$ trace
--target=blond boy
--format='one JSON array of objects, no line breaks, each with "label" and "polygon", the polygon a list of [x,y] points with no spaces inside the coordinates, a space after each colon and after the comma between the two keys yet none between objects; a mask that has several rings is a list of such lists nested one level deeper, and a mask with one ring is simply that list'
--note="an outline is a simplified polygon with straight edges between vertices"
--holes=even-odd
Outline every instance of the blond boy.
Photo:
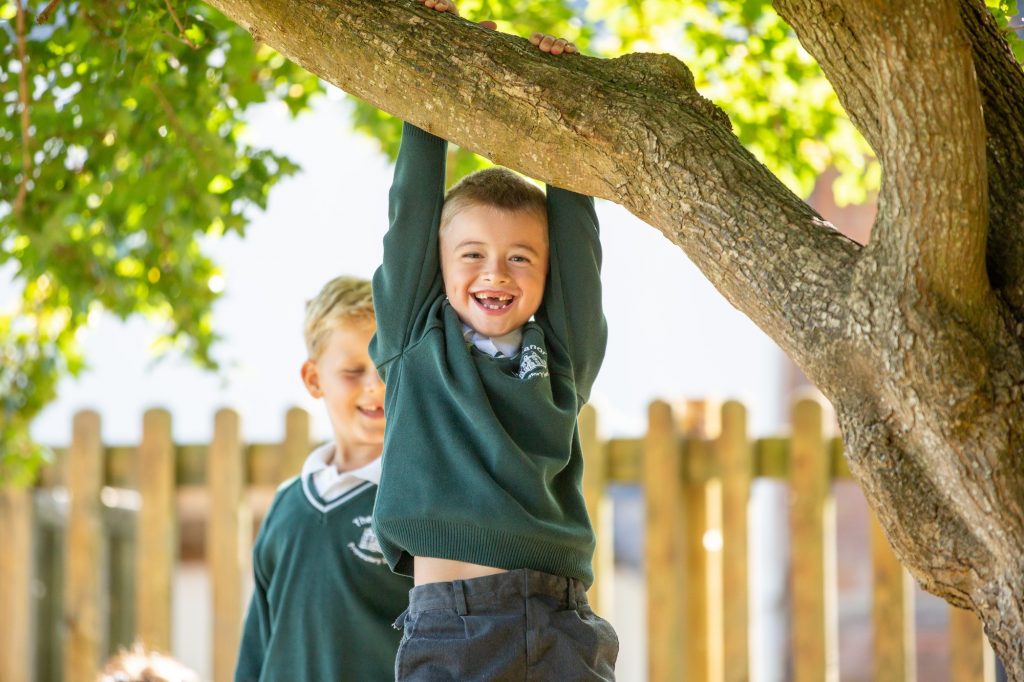
[{"label": "blond boy", "polygon": [[334,437],[309,455],[299,476],[282,484],[262,525],[253,552],[255,588],[245,626],[235,679],[239,682],[377,680],[390,678],[400,635],[390,625],[405,606],[412,581],[389,572],[370,524],[380,473],[380,458],[384,429],[384,388],[368,354],[368,344],[376,329],[369,281],[341,276],[328,283],[306,307],[305,335],[308,357],[300,369],[303,382],[310,396],[324,401]]}]

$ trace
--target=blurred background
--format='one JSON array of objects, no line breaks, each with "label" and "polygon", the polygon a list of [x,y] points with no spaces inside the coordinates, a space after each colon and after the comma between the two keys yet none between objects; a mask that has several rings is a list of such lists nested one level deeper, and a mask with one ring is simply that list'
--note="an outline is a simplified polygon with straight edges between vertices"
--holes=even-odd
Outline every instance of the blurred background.
[{"label": "blurred background", "polygon": [[[146,470],[139,453],[146,410],[160,407],[169,413],[177,491],[167,651],[208,679],[219,679],[231,642],[217,636],[207,531],[216,504],[206,492],[217,410],[237,412],[245,505],[256,529],[275,482],[289,475],[288,442],[318,443],[330,435],[325,412],[301,387],[303,304],[339,273],[370,277],[380,260],[391,172],[401,124],[300,70],[205,6],[191,3],[36,3],[2,0],[0,151],[0,331],[3,457],[0,474],[9,484],[32,485],[31,528],[7,575],[27,577],[30,597],[24,608],[8,604],[26,632],[2,653],[25,659],[0,670],[38,680],[70,679],[66,660],[79,635],[61,596],[68,577],[69,461],[76,413],[95,411],[102,473],[96,507],[98,604],[90,646],[98,662],[137,636],[134,532]],[[724,300],[675,246],[617,205],[599,200],[610,347],[592,397],[597,432],[590,455],[605,466],[599,504],[605,513],[600,605],[621,634],[620,679],[721,679],[733,634],[723,547],[745,546],[743,638],[752,680],[790,680],[801,655],[794,641],[793,500],[786,464],[769,472],[775,446],[790,461],[791,412],[797,399],[821,400],[776,345]],[[847,120],[826,80],[767,2],[490,2],[460,2],[463,17],[499,19],[499,29],[524,36],[538,29],[570,37],[588,54],[608,56],[639,50],[672,52],[691,66],[700,91],[727,111],[742,142],[838,229],[863,244],[869,239],[879,172],[868,148]],[[837,464],[816,517],[824,530],[828,583],[822,591],[824,670],[845,680],[875,680],[879,644],[871,622],[878,562],[864,497]],[[670,574],[671,566],[651,566],[653,522],[644,503],[643,438],[651,433],[647,410],[655,399],[671,403],[690,512],[687,577],[699,587],[668,583],[670,590],[700,592],[681,628],[691,649],[666,672],[656,660],[663,632],[652,637],[651,571]],[[908,586],[905,603],[912,641],[903,667],[928,680],[993,678],[976,626],[960,631],[946,604]],[[711,450],[721,432],[720,406],[727,399],[745,405],[751,468],[744,535],[729,538],[721,465]],[[487,162],[461,149],[450,157],[453,180]],[[822,411],[822,459],[839,450],[827,404]],[[243,541],[237,565],[243,607],[250,588]],[[5,501],[0,523],[17,524],[17,507]],[[993,10],[1005,24],[1017,10],[1005,3]],[[957,642],[969,648],[962,666]]]}]

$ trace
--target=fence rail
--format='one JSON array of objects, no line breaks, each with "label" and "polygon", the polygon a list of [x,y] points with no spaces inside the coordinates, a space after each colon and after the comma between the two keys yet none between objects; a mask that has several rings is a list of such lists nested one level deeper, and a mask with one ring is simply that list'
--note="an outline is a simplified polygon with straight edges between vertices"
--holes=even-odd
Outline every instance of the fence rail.
[{"label": "fence rail", "polygon": [[[138,447],[104,447],[100,441],[100,416],[88,410],[75,415],[72,443],[60,451],[34,491],[0,490],[0,533],[6,544],[0,564],[0,682],[35,680],[91,681],[104,656],[137,637],[153,648],[169,650],[171,627],[171,582],[180,544],[199,529],[211,581],[213,682],[230,681],[240,633],[252,538],[251,510],[264,511],[278,482],[297,473],[311,446],[308,414],[296,408],[286,413],[286,437],[282,443],[243,445],[238,414],[226,409],[217,413],[210,445],[174,445],[171,434],[171,416],[164,410],[146,411]],[[790,435],[750,440],[742,404],[688,401],[679,410],[660,400],[650,405],[648,430],[644,438],[599,440],[597,412],[586,407],[579,420],[585,463],[584,493],[597,533],[596,580],[590,596],[598,612],[611,613],[614,575],[611,500],[606,491],[611,483],[638,484],[644,488],[648,676],[651,681],[732,682],[751,678],[748,608],[747,510],[752,482],[758,478],[786,479],[790,488],[792,673],[795,682],[838,679],[835,558],[836,534],[831,482],[848,476],[840,439],[827,435],[822,406],[808,399],[793,405]],[[874,680],[915,680],[913,586],[872,519],[871,541]],[[992,654],[973,613],[950,609],[951,682],[977,682],[993,680]]]}]

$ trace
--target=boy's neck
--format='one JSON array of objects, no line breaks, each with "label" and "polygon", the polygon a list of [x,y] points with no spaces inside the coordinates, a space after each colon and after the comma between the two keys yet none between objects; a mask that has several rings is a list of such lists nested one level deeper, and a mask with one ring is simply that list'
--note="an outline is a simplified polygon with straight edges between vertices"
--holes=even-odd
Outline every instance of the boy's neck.
[{"label": "boy's neck", "polygon": [[371,463],[381,455],[383,445],[374,445],[351,447],[347,447],[336,441],[333,458],[328,464],[334,467],[339,473],[359,469]]}]

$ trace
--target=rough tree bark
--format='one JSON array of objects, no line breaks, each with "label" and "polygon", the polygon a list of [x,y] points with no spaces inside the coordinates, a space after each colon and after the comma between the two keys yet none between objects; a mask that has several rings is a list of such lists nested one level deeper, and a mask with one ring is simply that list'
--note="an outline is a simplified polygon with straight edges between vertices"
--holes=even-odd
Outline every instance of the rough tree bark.
[{"label": "rough tree bark", "polygon": [[738,143],[723,112],[696,93],[689,69],[668,55],[634,54],[607,61],[573,54],[556,58],[531,50],[521,38],[488,32],[464,20],[424,10],[410,0],[209,0],[257,37],[321,77],[399,117],[547,182],[618,202],[678,244],[726,298],[776,340],[836,406],[852,468],[901,560],[927,589],[977,613],[1013,680],[1024,681],[1024,78],[982,0],[777,0],[778,10],[821,64],[853,120],[877,153],[884,169],[879,213],[869,246],[861,247],[843,237],[788,190]]}]

